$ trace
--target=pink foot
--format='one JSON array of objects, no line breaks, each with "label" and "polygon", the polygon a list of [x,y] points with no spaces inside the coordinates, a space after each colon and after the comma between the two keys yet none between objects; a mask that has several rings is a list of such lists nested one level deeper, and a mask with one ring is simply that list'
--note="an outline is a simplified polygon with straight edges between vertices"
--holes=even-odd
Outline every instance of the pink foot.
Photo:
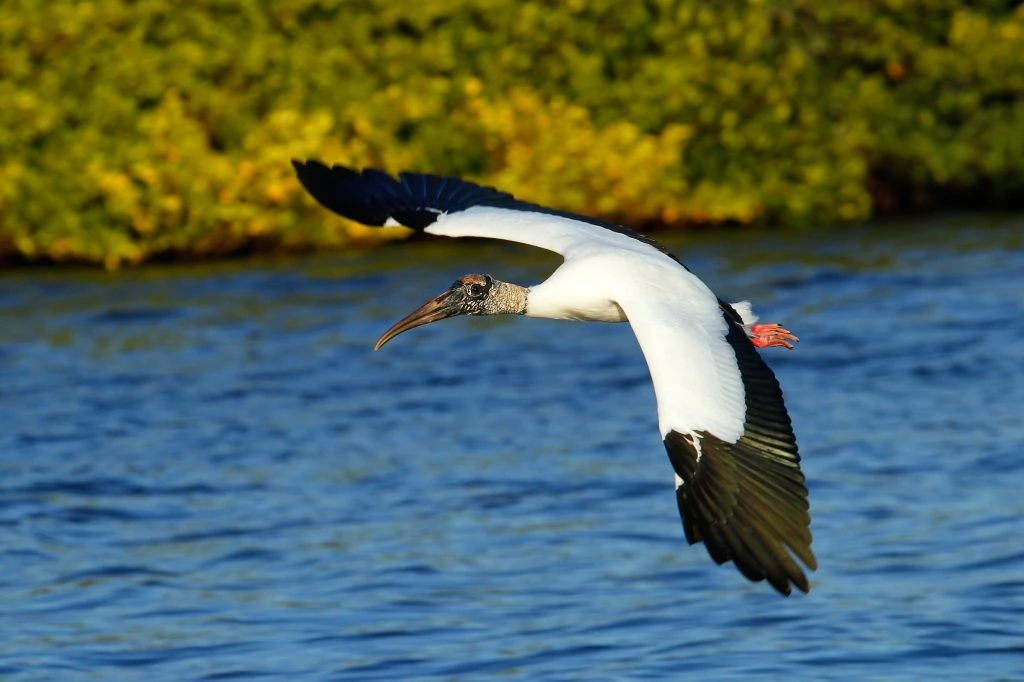
[{"label": "pink foot", "polygon": [[769,323],[765,324],[755,324],[750,327],[750,337],[753,345],[759,348],[781,346],[789,349],[793,349],[792,341],[799,341],[799,339],[788,330],[775,323]]}]

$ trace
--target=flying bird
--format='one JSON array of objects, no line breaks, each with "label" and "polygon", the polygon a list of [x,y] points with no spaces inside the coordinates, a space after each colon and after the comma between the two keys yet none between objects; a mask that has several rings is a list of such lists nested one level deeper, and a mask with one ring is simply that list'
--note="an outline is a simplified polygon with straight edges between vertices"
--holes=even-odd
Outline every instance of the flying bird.
[{"label": "flying bird", "polygon": [[793,586],[806,593],[810,585],[801,565],[816,570],[811,544],[808,496],[796,441],[778,381],[756,348],[774,346],[792,347],[796,337],[777,324],[758,324],[749,304],[725,304],[693,273],[655,241],[617,224],[516,200],[511,194],[456,178],[403,171],[397,179],[377,169],[358,170],[311,160],[293,161],[300,183],[321,205],[345,217],[370,226],[404,226],[436,236],[489,238],[517,242],[559,253],[565,260],[545,282],[528,287],[505,282],[486,274],[468,274],[388,329],[376,343],[376,350],[396,336],[416,327],[457,315],[508,315],[586,321],[629,322],[648,364],[655,391],[660,431],[675,475],[676,496],[685,536],[690,544],[702,542],[715,563],[732,562],[750,581],[767,581],[779,592],[790,595]]}]

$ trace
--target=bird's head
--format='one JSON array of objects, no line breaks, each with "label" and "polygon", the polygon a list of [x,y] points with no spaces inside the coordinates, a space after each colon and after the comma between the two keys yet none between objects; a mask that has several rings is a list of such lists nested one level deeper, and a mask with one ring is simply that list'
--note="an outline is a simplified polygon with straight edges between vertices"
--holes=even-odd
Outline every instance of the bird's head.
[{"label": "bird's head", "polygon": [[382,335],[376,343],[374,349],[379,350],[383,345],[396,336],[413,328],[454,316],[471,315],[524,314],[526,306],[526,290],[522,287],[497,280],[486,274],[468,274],[461,277],[446,290],[428,301],[395,324]]}]

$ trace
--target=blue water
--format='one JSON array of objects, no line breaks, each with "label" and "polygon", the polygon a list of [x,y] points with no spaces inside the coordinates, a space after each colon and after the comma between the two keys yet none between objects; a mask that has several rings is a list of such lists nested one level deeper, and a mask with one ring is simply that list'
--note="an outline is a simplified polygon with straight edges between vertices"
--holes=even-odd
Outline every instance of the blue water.
[{"label": "blue water", "polygon": [[752,298],[764,319],[783,322],[803,339],[795,351],[765,350],[786,391],[811,491],[816,571],[811,593],[786,599],[714,562],[683,540],[645,365],[627,326],[506,319],[460,319],[409,332],[374,354],[372,342],[394,321],[463,273],[484,271],[523,284],[539,281],[558,261],[520,246],[466,242],[416,243],[346,255],[205,266],[159,266],[114,274],[69,270],[12,271],[0,275],[0,673],[4,680],[204,680],[227,679],[337,680],[936,679],[1024,679],[1024,219],[966,216],[804,233],[717,233],[672,242],[673,249],[727,299]]}]

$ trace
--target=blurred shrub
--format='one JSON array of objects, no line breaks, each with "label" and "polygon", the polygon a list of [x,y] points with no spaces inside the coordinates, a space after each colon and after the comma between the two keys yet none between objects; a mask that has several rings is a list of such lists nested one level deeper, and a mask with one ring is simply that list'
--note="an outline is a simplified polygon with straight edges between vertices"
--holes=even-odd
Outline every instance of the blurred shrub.
[{"label": "blurred shrub", "polygon": [[110,268],[159,256],[227,254],[255,249],[328,247],[371,235],[314,207],[293,179],[289,158],[318,157],[333,162],[467,175],[531,200],[639,224],[764,220],[813,225],[868,217],[876,201],[894,205],[942,191],[983,191],[994,198],[1019,196],[1024,187],[1024,7],[991,0],[724,1],[663,0],[635,3],[612,0],[427,0],[403,4],[381,0],[198,0],[184,5],[168,0],[7,0],[0,5],[0,257],[101,262]]}]

